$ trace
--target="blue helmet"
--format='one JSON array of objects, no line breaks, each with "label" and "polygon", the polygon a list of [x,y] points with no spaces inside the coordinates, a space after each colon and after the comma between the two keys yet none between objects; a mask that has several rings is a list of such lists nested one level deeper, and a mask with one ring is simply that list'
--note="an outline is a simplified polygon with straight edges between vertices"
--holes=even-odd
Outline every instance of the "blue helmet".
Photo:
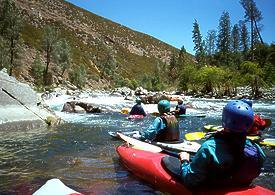
[{"label": "blue helmet", "polygon": [[158,105],[158,109],[161,114],[165,113],[170,112],[170,101],[166,100],[162,100],[160,101],[159,101]]},{"label": "blue helmet", "polygon": [[239,100],[234,100],[236,101],[231,101],[223,108],[222,117],[222,126],[232,132],[245,132],[252,126],[254,117],[254,113],[251,106],[244,102]]},{"label": "blue helmet", "polygon": [[245,104],[246,102],[251,108],[252,106],[252,101],[248,99],[241,99],[241,102],[242,100]]}]

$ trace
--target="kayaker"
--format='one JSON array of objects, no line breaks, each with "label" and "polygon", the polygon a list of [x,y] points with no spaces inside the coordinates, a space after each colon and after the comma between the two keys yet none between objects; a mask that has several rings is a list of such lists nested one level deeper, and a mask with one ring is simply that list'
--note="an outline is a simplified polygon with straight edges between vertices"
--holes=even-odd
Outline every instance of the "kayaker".
[{"label": "kayaker", "polygon": [[146,116],[146,114],[141,104],[142,102],[142,101],[138,96],[136,99],[136,103],[132,108],[129,114],[132,115],[141,115]]},{"label": "kayaker", "polygon": [[186,109],[187,107],[184,103],[183,105],[183,100],[180,96],[177,100],[178,104],[175,109],[175,110],[171,112],[176,115],[186,114]]},{"label": "kayaker", "polygon": [[189,102],[185,104],[184,105],[183,100],[180,96],[177,100],[178,103],[175,109],[176,110],[171,111],[171,113],[175,115],[179,115],[186,114],[186,109],[189,108],[193,108],[192,104],[189,103],[191,102]]},{"label": "kayaker", "polygon": [[158,104],[158,110],[160,114],[160,116],[156,118],[151,126],[147,129],[134,135],[133,137],[138,138],[141,140],[160,141],[162,142],[167,141],[178,141],[180,137],[179,129],[179,125],[177,120],[175,116],[174,115],[170,115],[170,101],[166,100],[160,100]]},{"label": "kayaker", "polygon": [[[259,131],[262,131],[270,126],[272,123],[270,119],[264,119],[260,117],[260,116],[255,113],[254,112],[254,117],[253,124],[248,130],[248,132],[247,130],[248,135],[261,135],[261,132]],[[252,108],[252,101],[247,99],[242,99],[241,101],[245,102],[246,103]]]},{"label": "kayaker", "polygon": [[169,157],[165,157],[161,160],[168,170],[183,180],[184,184],[191,189],[209,187],[240,186],[249,185],[252,181],[254,179],[259,176],[262,167],[266,157],[259,145],[247,139],[246,136],[247,131],[253,123],[253,116],[254,114],[252,108],[245,102],[238,100],[231,101],[223,108],[222,117],[222,125],[224,129],[223,131],[215,134],[202,144],[202,145],[192,160],[190,162],[189,154],[185,152],[180,153],[181,164],[177,158]]}]

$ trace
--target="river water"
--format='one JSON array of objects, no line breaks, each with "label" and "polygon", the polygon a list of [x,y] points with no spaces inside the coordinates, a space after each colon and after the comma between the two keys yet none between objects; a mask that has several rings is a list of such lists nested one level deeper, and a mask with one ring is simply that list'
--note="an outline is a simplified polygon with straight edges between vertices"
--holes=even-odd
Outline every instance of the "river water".
[{"label": "river water", "polygon": [[[158,191],[148,184],[140,180],[126,170],[120,163],[115,147],[123,143],[119,140],[115,140],[108,135],[108,131],[119,131],[141,130],[145,129],[153,122],[154,117],[150,116],[140,120],[131,121],[118,112],[124,107],[131,107],[135,102],[123,100],[125,98],[118,96],[110,96],[107,94],[95,94],[91,95],[82,95],[82,101],[91,102],[111,111],[99,114],[70,114],[60,112],[64,102],[72,97],[66,96],[61,96],[47,101],[47,104],[61,117],[67,122],[53,129],[44,129],[9,131],[4,129],[0,130],[0,194],[22,194],[26,195],[31,194],[35,191],[49,179],[54,178],[58,178],[68,186],[76,190],[85,194],[161,194]],[[183,137],[186,132],[201,131],[204,125],[209,124],[220,125],[222,107],[226,104],[227,100],[201,99],[196,99],[188,98],[197,109],[187,109],[187,113],[205,113],[208,115],[204,118],[190,118],[180,119],[181,136]],[[262,173],[253,183],[266,187],[275,191],[275,178],[274,173],[275,153],[274,149],[264,147],[267,157]],[[254,101],[253,107],[255,112],[267,118],[271,118],[274,123],[275,112],[275,107],[274,102],[268,101]],[[275,138],[274,124],[265,132],[264,137]],[[157,111],[157,105],[144,105],[145,110],[149,113]],[[172,107],[175,107],[176,102],[172,103]]]}]

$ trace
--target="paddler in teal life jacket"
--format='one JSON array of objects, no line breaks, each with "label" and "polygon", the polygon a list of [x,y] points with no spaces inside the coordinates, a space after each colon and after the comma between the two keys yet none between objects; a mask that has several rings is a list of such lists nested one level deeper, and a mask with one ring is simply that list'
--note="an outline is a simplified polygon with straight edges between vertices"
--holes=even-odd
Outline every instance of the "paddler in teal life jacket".
[{"label": "paddler in teal life jacket", "polygon": [[132,108],[129,114],[132,115],[141,115],[146,116],[146,114],[141,104],[142,102],[142,101],[138,96],[136,99],[136,103]]},{"label": "paddler in teal life jacket", "polygon": [[252,180],[259,176],[262,167],[266,157],[260,146],[246,138],[247,129],[249,129],[253,123],[253,116],[254,114],[252,108],[247,104],[238,100],[231,101],[223,108],[222,117],[222,125],[225,129],[223,131],[215,134],[202,144],[201,148],[197,152],[192,160],[189,159],[189,154],[185,152],[180,153],[180,162],[177,158],[169,157],[164,157],[162,161],[168,171],[181,179],[188,188],[193,189],[197,189],[213,187],[215,188],[228,186],[245,186],[250,184]]},{"label": "paddler in teal life jacket", "polygon": [[170,102],[166,100],[160,100],[158,104],[158,110],[160,114],[160,116],[155,119],[153,123],[149,128],[138,134],[136,134],[132,137],[138,138],[141,140],[160,141],[160,142],[171,141],[178,141],[180,137],[179,129],[179,125],[177,120],[175,116],[169,114],[170,112]]}]

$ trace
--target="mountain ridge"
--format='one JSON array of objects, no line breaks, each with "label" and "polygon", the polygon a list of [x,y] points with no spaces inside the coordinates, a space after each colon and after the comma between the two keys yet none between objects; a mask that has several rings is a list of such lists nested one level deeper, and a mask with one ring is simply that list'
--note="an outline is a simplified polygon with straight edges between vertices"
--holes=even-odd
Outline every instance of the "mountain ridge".
[{"label": "mountain ridge", "polygon": [[[82,8],[80,8],[64,0],[49,1],[43,0],[35,0],[29,1],[19,0],[15,0],[22,13],[25,23],[22,35],[24,40],[27,45],[37,50],[42,51],[41,45],[39,40],[41,40],[43,27],[50,24],[56,27],[60,30],[60,34],[68,40],[72,47],[73,65],[83,64],[87,67],[87,71],[91,76],[92,79],[99,80],[100,68],[97,62],[107,57],[106,53],[109,47],[116,59],[120,73],[124,77],[138,79],[140,80],[144,73],[153,74],[157,63],[164,64],[169,64],[171,55],[180,51],[174,47],[147,34],[133,30],[127,27],[97,15]],[[190,54],[189,54],[189,62],[195,63]]]}]

